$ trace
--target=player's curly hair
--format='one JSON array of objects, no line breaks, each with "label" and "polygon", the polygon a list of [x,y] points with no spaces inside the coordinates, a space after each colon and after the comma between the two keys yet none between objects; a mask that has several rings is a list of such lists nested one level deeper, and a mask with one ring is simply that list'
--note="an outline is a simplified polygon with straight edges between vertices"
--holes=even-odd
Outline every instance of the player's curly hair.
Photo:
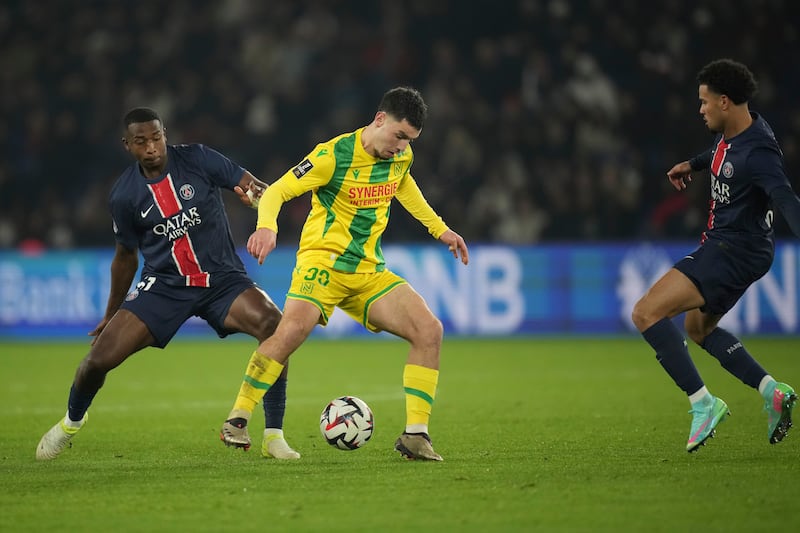
[{"label": "player's curly hair", "polygon": [[412,126],[417,129],[421,130],[427,117],[427,107],[419,91],[411,87],[402,86],[393,88],[384,94],[378,108],[378,111],[383,111],[400,121],[404,119]]},{"label": "player's curly hair", "polygon": [[125,114],[123,118],[123,126],[126,131],[130,124],[137,123],[141,123],[155,121],[159,121],[163,126],[163,122],[159,114],[153,109],[145,107],[138,107],[132,109]]},{"label": "player's curly hair", "polygon": [[710,91],[721,95],[725,95],[737,105],[748,102],[757,91],[758,87],[754,76],[747,66],[731,59],[718,59],[707,64],[698,72],[697,79],[699,85],[706,85]]}]

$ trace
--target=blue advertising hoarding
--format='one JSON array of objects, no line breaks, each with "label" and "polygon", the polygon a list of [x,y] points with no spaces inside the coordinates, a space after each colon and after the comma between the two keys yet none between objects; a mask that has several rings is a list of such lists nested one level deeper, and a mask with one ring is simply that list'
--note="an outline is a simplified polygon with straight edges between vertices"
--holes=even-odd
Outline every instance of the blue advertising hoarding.
[{"label": "blue advertising hoarding", "polygon": [[[610,245],[565,244],[524,247],[496,246],[473,246],[470,251],[470,264],[465,268],[441,246],[385,246],[384,253],[388,267],[406,278],[426,299],[435,314],[440,317],[448,334],[489,336],[543,334],[623,334],[635,332],[629,317],[633,305],[646,289],[678,259],[695,248],[695,244],[625,243]],[[33,256],[0,251],[0,339],[84,336],[98,323],[104,313],[110,280],[110,265],[113,254],[111,250],[88,250],[68,252],[49,252]],[[736,332],[751,334],[800,334],[798,315],[800,243],[779,243],[772,270],[748,291],[736,307],[723,318],[722,325]],[[294,249],[277,248],[261,267],[241,249],[240,253],[253,279],[282,307],[294,261]],[[369,335],[341,311],[335,312],[327,328],[317,328],[315,335],[328,336]],[[199,319],[188,322],[177,336],[214,333]]]}]

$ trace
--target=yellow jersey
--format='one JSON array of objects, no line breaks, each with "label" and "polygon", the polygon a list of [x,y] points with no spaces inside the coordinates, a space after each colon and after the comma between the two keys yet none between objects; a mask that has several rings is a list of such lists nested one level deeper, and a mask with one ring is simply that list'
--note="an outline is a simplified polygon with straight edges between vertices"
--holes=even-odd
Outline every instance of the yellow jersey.
[{"label": "yellow jersey", "polygon": [[413,157],[411,146],[387,160],[377,158],[366,152],[361,141],[363,127],[353,132],[343,134],[318,145],[299,164],[288,171],[265,191],[259,203],[257,228],[268,228],[277,232],[277,217],[283,203],[312,190],[311,210],[302,230],[297,254],[298,258],[313,255],[328,267],[339,271],[357,273],[380,272],[386,268],[381,248],[381,238],[387,226],[392,199],[396,197],[406,210],[426,227],[431,235],[437,239],[449,228],[430,206],[410,173]]}]

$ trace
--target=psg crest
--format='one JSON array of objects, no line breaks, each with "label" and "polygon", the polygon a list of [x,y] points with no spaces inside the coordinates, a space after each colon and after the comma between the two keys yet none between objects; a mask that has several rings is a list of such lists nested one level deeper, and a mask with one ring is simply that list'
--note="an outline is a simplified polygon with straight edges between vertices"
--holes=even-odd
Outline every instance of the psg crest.
[{"label": "psg crest", "polygon": [[185,184],[180,187],[179,192],[181,198],[185,200],[189,200],[194,197],[195,192],[193,187],[189,184]]},{"label": "psg crest", "polygon": [[725,162],[722,167],[722,175],[726,178],[731,178],[731,177],[734,173],[734,168],[731,162]]}]

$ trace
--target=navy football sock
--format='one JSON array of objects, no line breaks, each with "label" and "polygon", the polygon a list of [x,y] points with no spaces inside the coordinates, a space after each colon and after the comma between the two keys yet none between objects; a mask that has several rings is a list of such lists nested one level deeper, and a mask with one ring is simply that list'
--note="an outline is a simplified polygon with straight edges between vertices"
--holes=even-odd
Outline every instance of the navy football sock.
[{"label": "navy football sock", "polygon": [[642,333],[643,337],[653,348],[656,352],[656,358],[677,385],[689,396],[705,386],[690,356],[684,339],[677,327],[668,318],[664,318]]},{"label": "navy football sock", "polygon": [[717,327],[705,338],[701,346],[706,351],[719,360],[722,367],[746,384],[757,389],[761,380],[767,373],[745,348],[739,339],[723,328]]},{"label": "navy football sock", "polygon": [[281,429],[283,425],[283,421],[285,412],[287,384],[287,378],[279,377],[266,393],[263,398],[263,405],[265,416],[265,428],[272,428]]},{"label": "navy football sock", "polygon": [[74,384],[71,386],[68,403],[68,415],[70,420],[77,422],[82,420],[85,414],[92,402],[99,389],[88,393],[78,391]]}]

